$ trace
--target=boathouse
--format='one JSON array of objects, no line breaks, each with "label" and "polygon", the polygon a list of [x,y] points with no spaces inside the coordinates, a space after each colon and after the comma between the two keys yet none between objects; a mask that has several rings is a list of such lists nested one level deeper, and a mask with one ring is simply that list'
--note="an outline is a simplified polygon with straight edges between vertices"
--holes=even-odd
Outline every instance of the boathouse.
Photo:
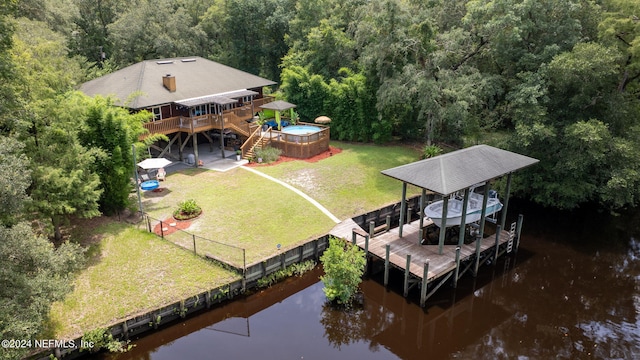
[{"label": "boathouse", "polygon": [[[537,159],[486,145],[478,145],[382,171],[386,175],[402,182],[402,197],[400,205],[398,226],[393,228],[388,220],[386,226],[375,227],[372,223],[367,232],[354,222],[344,222],[336,227],[330,234],[351,240],[367,252],[367,256],[384,261],[384,281],[387,286],[389,267],[396,267],[405,273],[404,293],[406,297],[410,288],[415,285],[421,285],[421,305],[446,282],[451,279],[455,288],[459,278],[470,269],[475,277],[481,264],[490,259],[495,261],[500,256],[517,248],[522,222],[522,215],[505,231],[512,176],[514,172],[537,163]],[[488,196],[483,196],[480,219],[475,225],[477,230],[472,242],[465,241],[465,229],[459,229],[457,244],[445,245],[447,206],[450,198],[457,195],[462,197],[461,223],[465,224],[471,188],[507,176],[503,204],[494,239],[485,239],[486,208]],[[424,244],[426,232],[435,225],[424,213],[428,198],[432,201],[438,198],[442,200],[442,217],[437,245]],[[423,189],[419,200],[418,219],[412,221],[407,204],[407,188],[409,184]]]}]

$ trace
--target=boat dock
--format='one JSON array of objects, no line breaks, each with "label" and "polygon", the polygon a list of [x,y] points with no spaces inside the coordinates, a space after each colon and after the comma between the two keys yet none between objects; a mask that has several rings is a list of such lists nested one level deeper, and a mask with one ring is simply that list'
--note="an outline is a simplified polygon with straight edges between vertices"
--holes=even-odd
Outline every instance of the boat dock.
[{"label": "boat dock", "polygon": [[[512,224],[510,231],[501,230],[498,237],[496,234],[468,244],[456,245],[446,245],[440,254],[439,245],[420,245],[419,219],[405,224],[402,237],[399,234],[399,227],[392,228],[373,237],[352,220],[348,219],[342,222],[332,229],[330,235],[353,242],[365,252],[368,259],[375,258],[385,262],[384,286],[388,285],[388,272],[391,267],[396,268],[405,273],[404,295],[408,296],[408,292],[414,285],[422,285],[421,305],[446,282],[452,278],[454,288],[459,278],[469,270],[476,275],[480,265],[489,260],[495,261],[500,256],[517,248],[516,223]],[[423,223],[425,227],[431,224],[431,220],[425,219]]]}]

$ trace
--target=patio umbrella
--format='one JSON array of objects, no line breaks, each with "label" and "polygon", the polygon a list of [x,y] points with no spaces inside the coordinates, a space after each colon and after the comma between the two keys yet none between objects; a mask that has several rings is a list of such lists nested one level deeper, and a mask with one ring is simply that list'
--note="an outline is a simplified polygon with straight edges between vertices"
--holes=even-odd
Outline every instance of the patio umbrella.
[{"label": "patio umbrella", "polygon": [[327,124],[331,122],[331,119],[329,117],[325,116],[319,116],[313,121],[316,123],[323,124]]},{"label": "patio umbrella", "polygon": [[172,162],[164,158],[148,158],[138,163],[137,165],[141,168],[146,170],[151,169],[156,169],[163,168],[167,166],[172,163]]}]

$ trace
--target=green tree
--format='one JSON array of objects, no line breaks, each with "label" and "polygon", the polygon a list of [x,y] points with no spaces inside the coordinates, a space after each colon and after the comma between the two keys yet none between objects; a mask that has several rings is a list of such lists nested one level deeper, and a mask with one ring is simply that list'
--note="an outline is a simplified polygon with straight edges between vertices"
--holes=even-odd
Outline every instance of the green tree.
[{"label": "green tree", "polygon": [[[83,261],[82,251],[78,245],[66,243],[57,248],[44,238],[35,235],[27,223],[19,223],[11,227],[0,226],[0,263],[0,281],[3,285],[0,289],[0,339],[36,339],[43,331],[51,303],[62,299],[71,289],[69,285],[72,274],[79,268]],[[30,349],[4,349],[0,354],[0,359],[15,359],[24,357]]]},{"label": "green tree", "polygon": [[88,148],[101,150],[101,155],[96,158],[93,167],[100,180],[100,188],[102,192],[99,203],[102,212],[110,214],[120,211],[128,205],[132,184],[131,180],[133,163],[132,150],[132,145],[138,141],[138,137],[146,131],[142,125],[144,120],[150,119],[150,114],[146,112],[131,114],[125,109],[114,106],[111,100],[100,97],[96,97],[92,99],[87,99],[85,125],[79,133],[79,137],[81,144]]},{"label": "green tree", "polygon": [[323,290],[329,301],[337,303],[341,305],[348,305],[353,299],[362,280],[362,277],[366,263],[366,259],[363,251],[356,246],[339,239],[331,237],[328,249],[323,254],[320,259],[324,269],[325,275],[320,277],[325,286]]},{"label": "green tree", "polygon": [[0,226],[8,226],[12,224],[21,217],[24,203],[28,200],[27,190],[30,185],[31,174],[28,168],[29,161],[23,153],[24,145],[12,138],[0,135],[0,207],[4,210],[0,214]]},{"label": "green tree", "polygon": [[31,130],[30,136],[25,139],[27,152],[32,156],[32,183],[30,193],[33,209],[45,219],[49,220],[53,228],[53,235],[56,242],[62,241],[61,227],[70,216],[91,217],[100,215],[98,203],[102,191],[99,187],[100,179],[92,170],[96,159],[105,155],[98,149],[86,148],[80,144],[77,135],[84,115],[86,103],[82,95],[72,92],[38,103],[42,106],[36,109],[34,117],[39,119]]},{"label": "green tree", "polygon": [[140,0],[136,5],[119,14],[116,20],[107,26],[108,40],[113,46],[112,53],[113,60],[123,67],[146,59],[163,58],[181,56],[204,55],[207,51],[203,48],[205,33],[192,22],[192,18],[188,11],[171,0],[162,0],[156,1]]}]

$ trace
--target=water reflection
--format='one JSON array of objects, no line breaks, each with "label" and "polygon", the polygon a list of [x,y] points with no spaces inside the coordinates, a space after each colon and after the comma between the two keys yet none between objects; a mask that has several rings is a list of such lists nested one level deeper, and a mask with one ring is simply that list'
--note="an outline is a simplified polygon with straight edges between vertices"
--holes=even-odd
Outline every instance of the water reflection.
[{"label": "water reflection", "polygon": [[390,283],[400,288],[385,289],[376,275],[362,284],[364,299],[363,306],[347,312],[336,310],[326,305],[318,270],[187,320],[140,339],[132,352],[114,358],[125,359],[222,358],[297,359],[457,359],[570,359],[583,358],[622,359],[640,358],[640,243],[635,225],[640,223],[637,217],[608,218],[601,214],[556,214],[547,211],[526,216],[523,241],[517,257],[507,257],[494,266],[484,266],[478,278],[464,277],[457,289],[443,288],[422,308],[418,307],[419,289],[414,289],[408,299],[402,297],[402,274],[393,273]]}]

